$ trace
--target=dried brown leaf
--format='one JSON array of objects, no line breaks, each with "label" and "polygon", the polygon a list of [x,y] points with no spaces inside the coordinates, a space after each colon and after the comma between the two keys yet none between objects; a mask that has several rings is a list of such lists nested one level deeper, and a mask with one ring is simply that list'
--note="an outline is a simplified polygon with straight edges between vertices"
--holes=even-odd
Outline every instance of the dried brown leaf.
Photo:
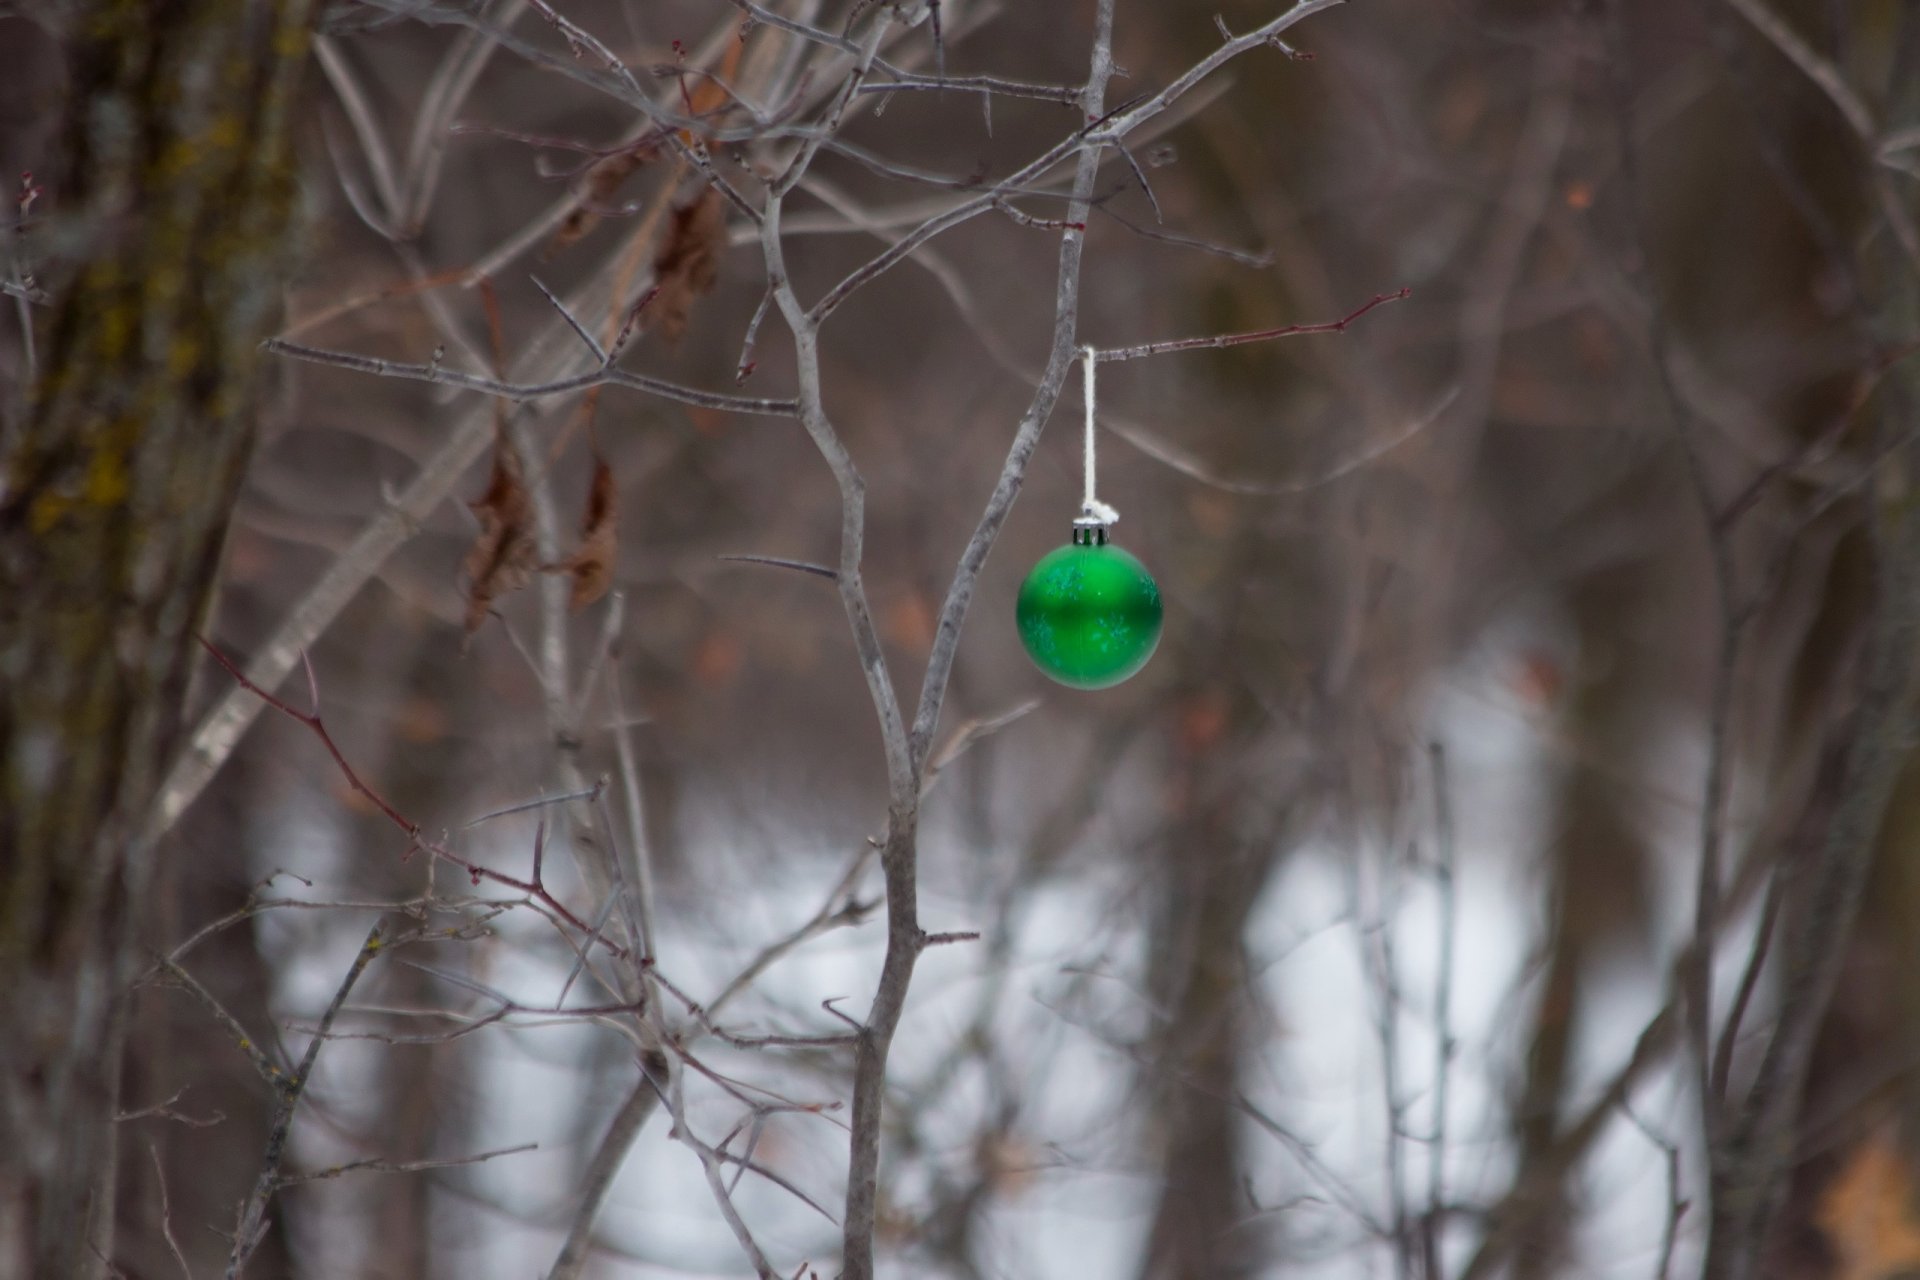
[{"label": "dried brown leaf", "polygon": [[469,583],[465,628],[469,635],[478,629],[496,599],[525,585],[537,563],[531,501],[525,485],[522,464],[511,444],[503,437],[497,440],[488,488],[481,498],[469,504],[480,518],[483,527],[464,560],[463,571]]},{"label": "dried brown leaf", "polygon": [[653,138],[599,159],[587,168],[577,194],[576,202],[548,243],[544,253],[550,257],[573,245],[597,227],[618,189],[632,174],[658,154],[659,141]]},{"label": "dried brown leaf", "polygon": [[617,489],[611,467],[596,453],[579,546],[570,557],[546,567],[549,572],[564,572],[573,576],[570,607],[576,612],[602,598],[611,587],[617,552]]},{"label": "dried brown leaf", "polygon": [[698,198],[673,211],[669,230],[653,264],[656,284],[641,304],[648,327],[656,329],[670,342],[677,342],[684,333],[694,300],[710,291],[717,280],[718,258],[725,239],[725,216],[721,195],[710,186]]}]

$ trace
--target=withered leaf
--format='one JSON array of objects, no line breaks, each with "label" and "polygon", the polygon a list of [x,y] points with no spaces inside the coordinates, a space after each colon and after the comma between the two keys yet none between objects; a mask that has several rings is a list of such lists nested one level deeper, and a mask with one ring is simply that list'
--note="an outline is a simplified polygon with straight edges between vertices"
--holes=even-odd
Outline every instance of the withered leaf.
[{"label": "withered leaf", "polygon": [[725,239],[725,216],[721,195],[710,186],[699,197],[673,211],[667,234],[653,264],[656,283],[641,305],[646,310],[648,326],[657,329],[670,342],[677,342],[684,333],[693,301],[711,290],[717,279],[718,257]]},{"label": "withered leaf", "polygon": [[479,628],[496,599],[523,586],[528,580],[538,560],[533,528],[531,501],[525,486],[522,462],[506,437],[497,439],[488,488],[481,498],[469,504],[481,520],[482,528],[462,564],[469,585],[465,629],[469,635]]},{"label": "withered leaf", "polygon": [[570,607],[576,612],[602,598],[611,587],[617,552],[617,491],[612,470],[605,460],[596,453],[579,546],[567,559],[544,567],[551,572],[565,572],[572,576]]},{"label": "withered leaf", "polygon": [[576,195],[576,203],[563,220],[546,247],[545,253],[549,258],[578,242],[599,224],[616,192],[629,176],[657,155],[659,147],[659,136],[651,136],[632,146],[603,157],[588,166]]}]

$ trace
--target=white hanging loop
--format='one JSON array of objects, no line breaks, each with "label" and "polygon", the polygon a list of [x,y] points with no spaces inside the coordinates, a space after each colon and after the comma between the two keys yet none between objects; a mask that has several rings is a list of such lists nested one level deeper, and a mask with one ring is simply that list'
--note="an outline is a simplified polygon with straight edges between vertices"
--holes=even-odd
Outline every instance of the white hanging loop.
[{"label": "white hanging loop", "polygon": [[1084,484],[1081,516],[1074,521],[1075,529],[1102,530],[1100,541],[1104,542],[1104,530],[1119,520],[1119,512],[1115,508],[1099,500],[1096,495],[1096,425],[1095,370],[1098,358],[1096,349],[1089,344],[1080,349],[1080,358],[1083,368],[1084,436]]}]

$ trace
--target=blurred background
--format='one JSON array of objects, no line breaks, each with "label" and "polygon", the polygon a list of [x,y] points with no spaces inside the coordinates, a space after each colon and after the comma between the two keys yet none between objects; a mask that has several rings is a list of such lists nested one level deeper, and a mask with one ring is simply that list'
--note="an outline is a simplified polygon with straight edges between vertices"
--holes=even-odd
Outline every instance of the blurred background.
[{"label": "blurred background", "polygon": [[[1875,507],[1912,501],[1893,458],[1911,422],[1913,165],[1920,164],[1920,9],[1892,0],[1351,0],[1226,68],[1105,161],[1088,236],[1079,340],[1105,347],[1338,320],[1376,295],[1412,290],[1342,331],[1102,366],[1100,489],[1166,598],[1166,640],[1141,676],[1099,694],[1054,687],[1025,661],[1011,617],[1019,580],[1078,514],[1080,400],[1063,397],[967,616],[923,824],[920,913],[927,929],[980,932],[923,959],[894,1050],[881,1180],[884,1269],[952,1277],[1641,1276],[1698,1269],[1708,1226],[1701,1068],[1672,1026],[1705,840],[1720,848],[1715,1020],[1743,1008],[1715,1080],[1736,1107],[1777,1015],[1781,965],[1747,961],[1803,905],[1788,870],[1824,816],[1823,759],[1855,710],[1883,564]],[[209,639],[243,663],[300,631],[327,725],[348,761],[400,811],[481,864],[524,877],[539,844],[553,893],[586,918],[599,902],[568,853],[600,832],[651,885],[659,973],[736,1035],[834,1035],[871,1000],[885,938],[872,842],[885,830],[886,776],[870,701],[832,582],[734,555],[833,563],[841,520],[835,481],[796,422],[677,405],[620,387],[516,403],[284,356],[275,361]],[[405,902],[442,934],[372,968],[337,1021],[288,1148],[293,1173],[450,1160],[537,1143],[475,1164],[347,1171],[287,1187],[250,1275],[416,1277],[544,1275],[633,1076],[633,1042],[589,1017],[487,1014],[593,1004],[572,949],[510,892],[414,853],[300,724],[269,714],[175,798],[152,937],[257,1035],[299,1053],[381,905]],[[542,285],[606,342],[655,280],[705,186],[629,109],[565,69],[599,64],[538,2],[328,5],[303,93],[300,254],[281,333],[306,346],[540,383],[592,365]],[[1064,170],[937,238],[849,300],[824,332],[825,400],[867,483],[865,579],[900,696],[915,697],[943,595],[1046,359],[1053,305]],[[1866,1278],[1915,1268],[1917,792],[1899,788],[1815,1049],[1767,1273]],[[201,1002],[159,982],[143,991],[126,1095],[123,1152],[115,1262],[127,1276],[174,1274],[165,1221],[193,1274],[212,1274],[257,1169],[274,1101]],[[808,301],[967,188],[1000,178],[1078,127],[1071,104],[954,89],[866,94],[788,205],[788,268]],[[705,1041],[685,1082],[688,1123],[754,1163],[734,1188],[741,1215],[784,1275],[837,1267],[851,1053]],[[695,113],[741,99],[806,119],[846,74],[837,54],[712,0],[555,0],[554,9]],[[791,395],[793,352],[777,314],[754,325],[766,278],[754,231],[719,203],[710,289],[653,295],[627,337],[622,367],[717,391]],[[592,1235],[592,1276],[750,1275],[697,1160],[657,1114],[628,1150]],[[1072,87],[1085,78],[1093,4],[948,0],[882,46],[898,67]],[[573,552],[599,461],[611,477],[610,593],[568,612],[564,574],[501,590],[468,628],[496,431],[518,450],[546,563]],[[1156,91],[1220,43],[1214,6],[1120,0],[1112,103]],[[59,74],[51,34],[0,16],[0,159],[32,169]],[[741,129],[713,158],[743,185],[783,153]],[[817,0],[771,0],[775,12],[837,32],[873,16]],[[572,824],[528,801],[607,778]],[[210,662],[192,690],[197,717],[234,693]],[[1222,0],[1217,20],[1241,32],[1278,10]],[[0,318],[0,377],[19,378],[17,319]],[[304,709],[299,666],[278,688]]]}]

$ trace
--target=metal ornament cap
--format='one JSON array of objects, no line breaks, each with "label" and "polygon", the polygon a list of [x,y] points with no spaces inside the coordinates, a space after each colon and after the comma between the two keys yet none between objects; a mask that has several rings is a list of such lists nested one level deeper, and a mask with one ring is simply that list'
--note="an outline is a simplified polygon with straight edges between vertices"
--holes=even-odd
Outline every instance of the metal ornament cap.
[{"label": "metal ornament cap", "polygon": [[1143,669],[1161,638],[1164,611],[1156,582],[1141,561],[1128,552],[1107,542],[1104,527],[1076,527],[1073,542],[1044,556],[1025,578],[1016,601],[1016,622],[1025,649],[1041,671],[1059,683],[1078,689],[1100,689],[1117,685]]}]

